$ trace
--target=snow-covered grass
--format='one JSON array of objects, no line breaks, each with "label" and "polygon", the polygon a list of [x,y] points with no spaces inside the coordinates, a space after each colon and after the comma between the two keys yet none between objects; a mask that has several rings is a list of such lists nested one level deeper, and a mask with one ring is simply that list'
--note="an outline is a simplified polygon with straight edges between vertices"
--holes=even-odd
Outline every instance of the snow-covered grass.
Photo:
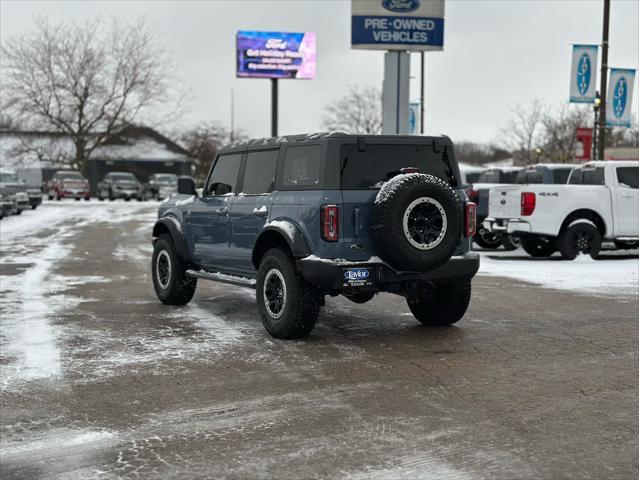
[{"label": "snow-covered grass", "polygon": [[611,296],[639,295],[639,251],[604,251],[599,260],[594,260],[589,256],[582,255],[573,261],[566,261],[557,256],[539,259],[530,257],[522,249],[513,252],[495,251],[481,251],[481,261],[479,275],[503,276],[540,285],[547,288],[564,289],[579,293]]}]

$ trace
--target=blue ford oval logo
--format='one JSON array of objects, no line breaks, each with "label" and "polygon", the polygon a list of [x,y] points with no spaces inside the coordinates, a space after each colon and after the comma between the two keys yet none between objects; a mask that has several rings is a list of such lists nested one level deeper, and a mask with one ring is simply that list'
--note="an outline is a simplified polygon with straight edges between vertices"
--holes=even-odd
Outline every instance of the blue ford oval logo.
[{"label": "blue ford oval logo", "polygon": [[627,83],[625,77],[621,76],[618,80],[614,88],[613,107],[613,112],[616,118],[621,118],[623,115],[626,107],[627,97]]},{"label": "blue ford oval logo", "polygon": [[382,0],[382,6],[387,10],[394,12],[402,13],[411,12],[417,10],[420,6],[422,0]]},{"label": "blue ford oval logo", "polygon": [[348,280],[359,280],[368,278],[370,272],[365,268],[353,268],[347,269],[344,273],[344,278]]},{"label": "blue ford oval logo", "polygon": [[591,63],[589,55],[585,52],[580,58],[578,65],[577,72],[577,84],[578,90],[581,95],[585,95],[589,89],[591,77]]}]

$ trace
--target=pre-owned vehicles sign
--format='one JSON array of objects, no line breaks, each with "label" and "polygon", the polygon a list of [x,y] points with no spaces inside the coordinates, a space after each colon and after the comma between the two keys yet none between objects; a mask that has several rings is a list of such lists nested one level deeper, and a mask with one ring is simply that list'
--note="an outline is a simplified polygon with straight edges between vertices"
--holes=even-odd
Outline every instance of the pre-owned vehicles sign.
[{"label": "pre-owned vehicles sign", "polygon": [[422,50],[443,50],[444,36],[444,0],[352,0],[352,48],[363,49],[417,51]]}]

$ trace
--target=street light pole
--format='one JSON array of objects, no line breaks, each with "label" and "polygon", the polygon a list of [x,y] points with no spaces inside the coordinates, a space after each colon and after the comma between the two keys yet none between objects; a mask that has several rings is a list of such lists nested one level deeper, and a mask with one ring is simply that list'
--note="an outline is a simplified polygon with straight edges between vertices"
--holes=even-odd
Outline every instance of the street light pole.
[{"label": "street light pole", "polygon": [[421,73],[420,78],[421,82],[420,89],[420,132],[423,136],[425,130],[424,119],[424,93],[425,77],[424,79],[425,73],[425,66],[424,51],[420,51],[421,67]]},{"label": "street light pole", "polygon": [[599,115],[599,123],[597,159],[603,161],[606,141],[606,106],[608,59],[609,17],[610,19],[610,0],[604,0],[603,24],[602,47],[602,61],[601,68],[600,91],[600,95],[601,103]]},{"label": "street light pole", "polygon": [[597,144],[597,131],[598,127],[599,111],[601,103],[599,92],[596,92],[596,94],[593,107],[594,111],[594,120],[593,135],[593,139],[591,153],[591,159],[596,159],[598,153]]}]

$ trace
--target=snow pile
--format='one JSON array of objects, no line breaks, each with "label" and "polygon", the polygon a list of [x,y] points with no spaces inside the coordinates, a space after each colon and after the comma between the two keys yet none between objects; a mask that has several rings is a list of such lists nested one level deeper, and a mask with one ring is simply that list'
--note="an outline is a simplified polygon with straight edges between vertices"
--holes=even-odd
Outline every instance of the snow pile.
[{"label": "snow pile", "polygon": [[576,293],[588,293],[606,295],[639,295],[639,258],[616,257],[610,253],[597,261],[588,256],[582,255],[573,261],[565,261],[558,257],[553,257],[549,259],[534,259],[521,251],[515,252],[499,252],[481,253],[481,261],[479,275],[502,276],[541,285],[548,288],[571,290]]}]

